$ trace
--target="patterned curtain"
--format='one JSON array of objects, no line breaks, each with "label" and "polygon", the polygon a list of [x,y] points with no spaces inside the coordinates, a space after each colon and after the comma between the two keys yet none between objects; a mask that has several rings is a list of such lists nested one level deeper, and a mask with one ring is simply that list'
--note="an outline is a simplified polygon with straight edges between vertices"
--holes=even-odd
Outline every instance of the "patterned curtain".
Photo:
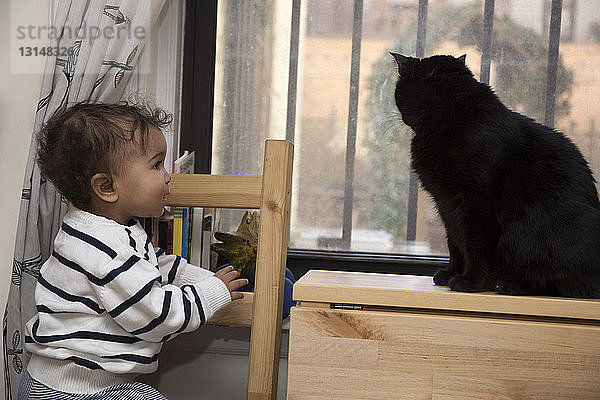
[{"label": "patterned curtain", "polygon": [[[35,118],[34,133],[57,110],[83,100],[114,102],[122,98],[125,86],[136,64],[145,42],[151,38],[151,28],[163,7],[165,0],[59,0],[54,2],[52,30],[61,34],[50,36],[49,47],[59,48],[58,54],[47,58],[40,97]],[[22,374],[26,367],[29,356],[24,348],[23,325],[35,314],[34,289],[38,273],[43,263],[50,255],[54,238],[60,226],[67,204],[56,191],[52,184],[42,177],[36,163],[36,144],[32,139],[24,180],[16,238],[11,283],[3,324],[5,391],[7,400],[16,399]]]}]

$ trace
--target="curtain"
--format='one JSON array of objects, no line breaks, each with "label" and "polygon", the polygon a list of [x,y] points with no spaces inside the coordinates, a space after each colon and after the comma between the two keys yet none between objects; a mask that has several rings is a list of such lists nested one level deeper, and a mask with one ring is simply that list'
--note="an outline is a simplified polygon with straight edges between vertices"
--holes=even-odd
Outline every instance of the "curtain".
[{"label": "curtain", "polygon": [[[42,83],[41,93],[35,116],[34,133],[38,131],[44,122],[57,110],[83,100],[114,102],[124,97],[124,89],[146,41],[151,39],[151,28],[163,7],[165,0],[56,0],[54,5],[48,46],[58,50],[47,58]],[[21,378],[29,357],[24,347],[24,324],[35,314],[34,289],[40,268],[51,253],[53,240],[60,226],[67,204],[50,182],[42,177],[36,163],[36,142],[32,140],[25,172],[15,246],[10,289],[3,320],[4,366],[6,399],[16,399]]]}]

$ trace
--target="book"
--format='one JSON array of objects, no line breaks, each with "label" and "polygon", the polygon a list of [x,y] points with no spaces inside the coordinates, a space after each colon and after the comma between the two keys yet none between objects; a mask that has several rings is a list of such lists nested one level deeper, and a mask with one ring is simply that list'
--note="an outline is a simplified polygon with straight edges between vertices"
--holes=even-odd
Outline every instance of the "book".
[{"label": "book", "polygon": [[158,247],[164,250],[166,254],[173,254],[173,225],[174,219],[173,215],[170,211],[166,210],[164,214],[158,220],[158,236],[157,240],[158,244]]},{"label": "book", "polygon": [[182,208],[182,215],[181,238],[181,254],[180,254],[183,258],[188,259],[187,248],[188,248],[187,241],[188,218],[188,216],[189,208]]},{"label": "book", "polygon": [[159,241],[160,235],[160,218],[152,218],[152,233],[150,237],[152,238],[152,244],[154,248],[160,247]]},{"label": "book", "polygon": [[177,174],[182,174],[186,173],[189,174],[193,174],[195,169],[195,151],[189,152],[185,150],[183,155],[174,161],[174,165],[173,172]]},{"label": "book", "polygon": [[184,208],[179,207],[175,207],[173,210],[173,250],[172,254],[178,255],[183,257],[182,251],[183,245],[183,212]]},{"label": "book", "polygon": [[195,208],[191,217],[192,222],[189,230],[190,258],[190,262],[195,265],[200,266],[206,269],[211,269],[211,251],[210,246],[213,235],[213,222],[214,216],[217,210],[212,208]]}]

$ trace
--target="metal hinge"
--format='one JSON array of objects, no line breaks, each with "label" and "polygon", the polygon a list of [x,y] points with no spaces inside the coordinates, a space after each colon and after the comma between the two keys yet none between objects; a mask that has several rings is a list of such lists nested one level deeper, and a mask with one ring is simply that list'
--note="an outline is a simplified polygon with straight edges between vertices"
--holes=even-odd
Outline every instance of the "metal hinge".
[{"label": "metal hinge", "polygon": [[338,303],[332,303],[331,306],[332,309],[354,310],[361,310],[363,309],[363,305],[358,304]]}]

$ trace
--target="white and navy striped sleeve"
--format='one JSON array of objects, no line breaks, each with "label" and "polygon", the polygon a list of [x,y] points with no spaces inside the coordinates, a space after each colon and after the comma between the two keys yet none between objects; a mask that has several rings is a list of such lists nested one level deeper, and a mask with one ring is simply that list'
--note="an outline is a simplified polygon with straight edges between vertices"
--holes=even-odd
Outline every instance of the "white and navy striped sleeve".
[{"label": "white and navy striped sleeve", "polygon": [[104,276],[111,278],[96,287],[103,306],[116,323],[131,334],[148,342],[159,342],[168,340],[178,333],[193,331],[206,322],[216,311],[230,302],[231,298],[228,289],[222,281],[212,275],[199,279],[191,268],[200,270],[200,268],[184,265],[178,277],[182,284],[181,286],[163,282],[162,274],[154,265],[134,252],[120,249],[117,256],[107,265]]},{"label": "white and navy striped sleeve", "polygon": [[198,267],[188,263],[185,259],[177,255],[166,255],[162,249],[156,249],[156,254],[159,270],[164,284],[173,284],[177,286],[181,286],[186,284],[190,284],[210,277],[214,275],[213,273],[203,268]]}]

